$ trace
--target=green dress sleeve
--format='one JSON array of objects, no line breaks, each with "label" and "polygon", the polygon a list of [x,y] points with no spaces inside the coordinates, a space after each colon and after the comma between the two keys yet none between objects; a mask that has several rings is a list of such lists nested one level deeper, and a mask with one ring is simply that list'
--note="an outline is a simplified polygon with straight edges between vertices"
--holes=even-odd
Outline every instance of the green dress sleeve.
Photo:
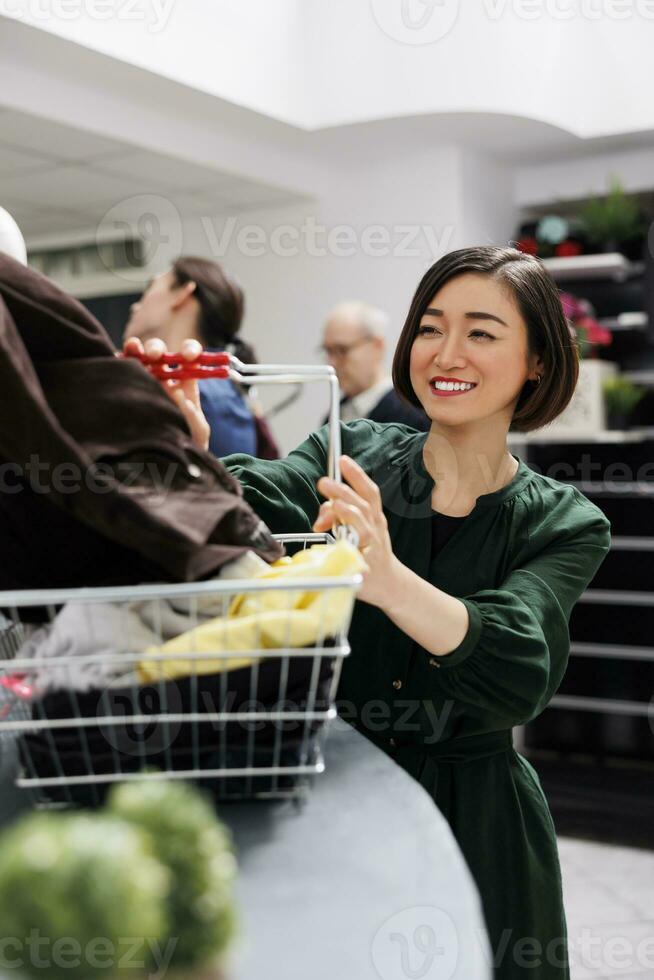
[{"label": "green dress sleeve", "polygon": [[233,454],[220,460],[242,485],[245,499],[273,533],[299,533],[310,532],[317,517],[322,498],[315,487],[318,479],[327,474],[327,426],[312,434],[283,460],[266,461],[244,454]]},{"label": "green dress sleeve", "polygon": [[469,631],[458,647],[438,660],[439,692],[488,716],[493,715],[499,724],[518,725],[526,723],[542,711],[558,688],[566,668],[569,652],[569,621],[573,607],[595,575],[610,547],[610,522],[596,506],[577,497],[571,505],[564,531],[539,548],[537,539],[531,543],[532,557],[510,572],[499,588],[487,589],[460,598],[469,612]]}]

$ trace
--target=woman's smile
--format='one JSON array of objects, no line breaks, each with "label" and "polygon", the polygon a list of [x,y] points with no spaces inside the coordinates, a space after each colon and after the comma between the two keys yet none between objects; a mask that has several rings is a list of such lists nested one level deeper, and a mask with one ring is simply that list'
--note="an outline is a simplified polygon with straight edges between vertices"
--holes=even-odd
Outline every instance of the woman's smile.
[{"label": "woman's smile", "polygon": [[436,397],[447,397],[469,393],[477,387],[476,383],[468,382],[440,377],[433,377],[429,383],[430,390]]}]

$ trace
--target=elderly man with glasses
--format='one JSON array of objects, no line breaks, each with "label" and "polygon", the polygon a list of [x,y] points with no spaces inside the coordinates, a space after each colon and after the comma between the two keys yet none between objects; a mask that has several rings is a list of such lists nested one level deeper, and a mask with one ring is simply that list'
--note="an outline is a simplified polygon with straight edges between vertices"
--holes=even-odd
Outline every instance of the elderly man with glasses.
[{"label": "elderly man with glasses", "polygon": [[385,365],[385,335],[389,317],[382,311],[362,302],[351,301],[339,304],[330,313],[325,324],[321,352],[326,360],[335,368],[342,393],[341,418],[346,422],[361,418],[368,418],[380,422],[399,422],[424,431],[429,428],[429,420],[424,412],[404,403],[397,394]]}]

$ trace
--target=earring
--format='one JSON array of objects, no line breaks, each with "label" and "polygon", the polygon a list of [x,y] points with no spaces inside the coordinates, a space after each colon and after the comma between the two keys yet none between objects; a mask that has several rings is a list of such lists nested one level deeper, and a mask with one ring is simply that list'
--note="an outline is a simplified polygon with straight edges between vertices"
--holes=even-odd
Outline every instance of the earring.
[{"label": "earring", "polygon": [[537,374],[536,376],[535,383],[536,387],[539,386],[542,380],[542,376],[541,374]]}]

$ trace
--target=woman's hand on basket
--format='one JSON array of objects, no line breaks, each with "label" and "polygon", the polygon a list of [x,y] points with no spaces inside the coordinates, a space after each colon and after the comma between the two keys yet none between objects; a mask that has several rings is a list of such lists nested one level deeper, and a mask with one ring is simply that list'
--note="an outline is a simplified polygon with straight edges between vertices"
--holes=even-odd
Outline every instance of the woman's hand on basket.
[{"label": "woman's hand on basket", "polygon": [[[197,379],[183,380],[165,380],[163,386],[169,396],[181,411],[189,427],[194,443],[205,450],[209,447],[210,428],[202,410]],[[134,337],[125,342],[123,350],[125,354],[144,353],[153,361],[160,359],[167,351],[166,343],[158,338],[149,339],[143,344],[139,338]],[[195,361],[203,349],[197,340],[188,339],[183,342],[180,352],[186,361]]]},{"label": "woman's hand on basket", "polygon": [[318,517],[313,526],[315,532],[326,531],[339,524],[346,524],[354,528],[359,536],[359,548],[365,559],[368,569],[364,573],[364,581],[357,598],[384,609],[394,594],[394,584],[398,571],[402,566],[394,554],[378,486],[373,482],[356,462],[347,456],[340,456],[341,473],[346,483],[338,483],[326,477],[321,478],[316,485],[322,495],[328,498],[321,506]]}]

